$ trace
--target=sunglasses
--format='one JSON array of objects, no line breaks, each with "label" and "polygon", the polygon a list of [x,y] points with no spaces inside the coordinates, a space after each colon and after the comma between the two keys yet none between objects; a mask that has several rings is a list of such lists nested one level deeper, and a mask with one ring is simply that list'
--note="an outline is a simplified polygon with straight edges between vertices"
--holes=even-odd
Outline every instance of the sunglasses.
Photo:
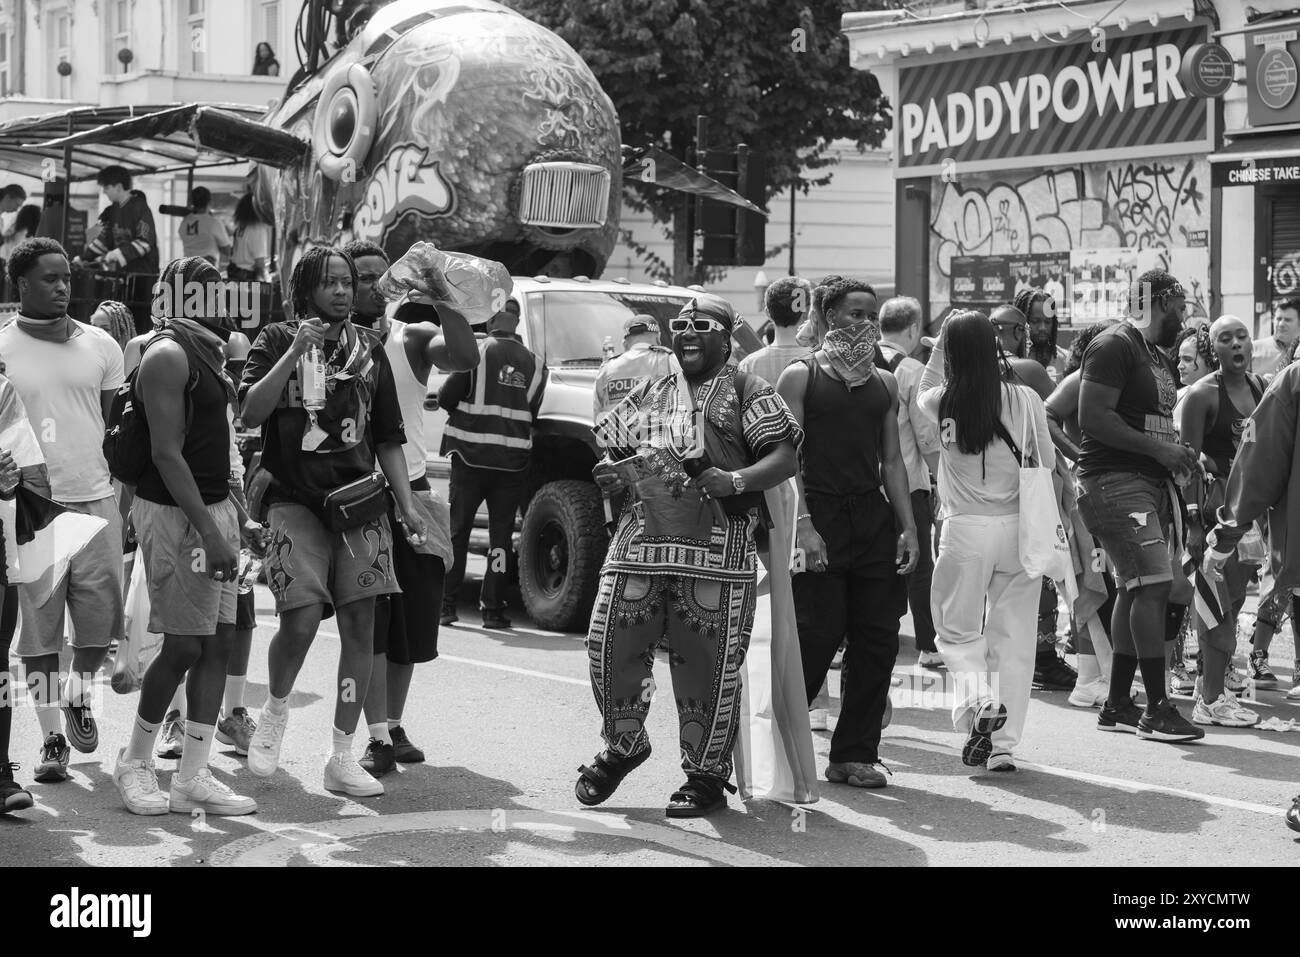
[{"label": "sunglasses", "polygon": [[728,333],[729,329],[719,321],[709,318],[697,318],[692,319],[676,318],[669,321],[669,328],[672,333],[683,333],[692,329],[697,333],[706,333],[712,331]]}]

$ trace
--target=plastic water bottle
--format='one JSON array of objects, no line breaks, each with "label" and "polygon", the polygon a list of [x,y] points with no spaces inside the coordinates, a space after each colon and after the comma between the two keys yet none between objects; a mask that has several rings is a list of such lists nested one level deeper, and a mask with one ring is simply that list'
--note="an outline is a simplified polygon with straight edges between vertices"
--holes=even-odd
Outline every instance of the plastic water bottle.
[{"label": "plastic water bottle", "polygon": [[616,353],[616,348],[612,337],[606,336],[603,341],[602,350],[604,360],[608,361],[609,359],[613,358]]},{"label": "plastic water bottle", "polygon": [[238,593],[243,594],[251,593],[260,575],[263,565],[263,560],[252,554],[249,549],[241,549],[241,571],[238,581]]},{"label": "plastic water bottle", "polygon": [[310,411],[318,411],[324,408],[326,403],[326,369],[322,349],[318,346],[312,346],[304,353],[299,365],[299,378],[302,394],[303,407]]}]

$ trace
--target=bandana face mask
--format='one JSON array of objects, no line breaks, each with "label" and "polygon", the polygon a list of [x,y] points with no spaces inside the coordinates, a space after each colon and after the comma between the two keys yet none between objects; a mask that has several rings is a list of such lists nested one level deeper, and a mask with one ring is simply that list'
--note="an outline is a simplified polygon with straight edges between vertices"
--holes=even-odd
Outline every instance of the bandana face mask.
[{"label": "bandana face mask", "polygon": [[874,366],[876,345],[880,338],[880,329],[878,323],[868,321],[847,327],[835,328],[828,331],[823,339],[822,350],[836,373],[851,387],[858,386],[868,379]]}]

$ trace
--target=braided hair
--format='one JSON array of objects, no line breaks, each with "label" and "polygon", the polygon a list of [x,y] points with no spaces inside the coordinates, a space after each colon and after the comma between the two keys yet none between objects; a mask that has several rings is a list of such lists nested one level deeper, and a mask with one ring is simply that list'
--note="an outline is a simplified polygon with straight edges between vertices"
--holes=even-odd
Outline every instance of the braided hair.
[{"label": "braided hair", "polygon": [[302,321],[314,314],[312,296],[326,274],[331,257],[339,257],[347,264],[354,288],[357,283],[357,274],[353,258],[341,249],[325,245],[315,245],[305,251],[294,266],[290,280],[291,306],[294,319]]},{"label": "braided hair", "polygon": [[1029,345],[1029,355],[1045,367],[1049,366],[1055,358],[1059,331],[1059,314],[1058,305],[1052,296],[1039,287],[1029,287],[1015,296],[1013,304],[1028,321],[1034,304],[1041,304],[1043,313],[1052,323],[1047,343],[1040,347],[1034,345],[1026,327],[1026,340]]},{"label": "braided hair", "polygon": [[135,321],[131,310],[123,302],[112,300],[106,300],[101,302],[95,311],[102,312],[108,317],[109,325],[108,332],[124,351],[126,345],[135,334]]},{"label": "braided hair", "polygon": [[1184,342],[1194,340],[1195,353],[1210,372],[1216,371],[1219,367],[1217,355],[1214,349],[1207,325],[1185,327],[1179,334],[1174,347],[1174,356],[1177,357]]}]

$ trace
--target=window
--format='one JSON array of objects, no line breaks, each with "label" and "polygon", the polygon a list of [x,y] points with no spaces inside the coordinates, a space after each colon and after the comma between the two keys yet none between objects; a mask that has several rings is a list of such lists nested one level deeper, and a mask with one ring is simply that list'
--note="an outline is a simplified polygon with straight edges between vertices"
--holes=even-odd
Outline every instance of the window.
[{"label": "window", "polygon": [[255,0],[253,19],[252,53],[255,60],[257,45],[265,41],[276,52],[277,60],[283,52],[281,48],[281,0]]},{"label": "window", "polygon": [[51,11],[46,22],[45,32],[48,45],[48,62],[51,66],[50,75],[51,92],[54,98],[63,99],[71,99],[71,76],[61,76],[57,71],[57,65],[62,61],[71,62],[71,17],[69,11],[65,8]]},{"label": "window", "polygon": [[118,52],[131,46],[130,0],[108,0],[104,24],[106,43],[104,72],[108,74],[126,72],[130,66],[124,66],[118,59]]},{"label": "window", "polygon": [[11,91],[11,34],[8,25],[0,25],[0,97],[7,97]]},{"label": "window", "polygon": [[182,69],[194,73],[206,73],[207,30],[206,32],[206,0],[181,0],[182,12],[182,54],[179,60]]}]

